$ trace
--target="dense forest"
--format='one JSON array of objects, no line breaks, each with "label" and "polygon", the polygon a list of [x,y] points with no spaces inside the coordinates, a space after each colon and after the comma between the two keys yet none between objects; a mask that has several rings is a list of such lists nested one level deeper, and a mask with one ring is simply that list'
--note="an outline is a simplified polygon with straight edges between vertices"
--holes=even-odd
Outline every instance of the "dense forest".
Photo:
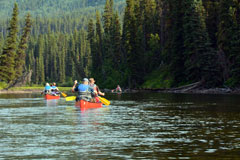
[{"label": "dense forest", "polygon": [[[26,56],[16,56],[20,53],[16,51],[15,61],[21,57],[24,58],[23,72],[32,71],[31,84],[40,84],[55,81],[63,85],[71,85],[73,80],[85,77],[94,77],[100,87],[111,88],[119,84],[127,88],[164,88],[175,87],[200,81],[203,87],[215,87],[219,86],[240,87],[240,3],[236,0],[131,0],[122,1],[104,0],[95,1],[85,0],[79,1],[75,0],[54,2],[49,0],[36,1],[18,0],[19,10],[25,14],[29,11],[32,16],[31,34],[28,40],[28,48],[24,49]],[[1,28],[0,41],[0,69],[3,74],[2,66],[6,65],[4,58],[7,51],[7,40],[9,36],[9,20],[2,20],[0,24]],[[13,76],[7,79],[0,76],[0,80],[10,83],[16,79],[19,67],[12,62]],[[0,1],[6,4],[1,6],[5,13],[9,13],[9,1]],[[21,27],[26,26],[26,21],[20,18],[19,23]],[[20,47],[21,41],[17,37],[15,45]],[[30,11],[31,6],[39,9],[35,12]],[[19,37],[24,32],[20,31],[15,35]],[[54,9],[48,9],[51,5]]]}]

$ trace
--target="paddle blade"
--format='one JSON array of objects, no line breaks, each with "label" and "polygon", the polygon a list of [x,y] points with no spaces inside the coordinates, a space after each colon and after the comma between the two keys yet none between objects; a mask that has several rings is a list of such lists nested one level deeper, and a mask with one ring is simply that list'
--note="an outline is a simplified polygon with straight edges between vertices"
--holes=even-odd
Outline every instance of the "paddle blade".
[{"label": "paddle blade", "polygon": [[61,93],[63,97],[67,97],[67,94],[66,94],[62,92]]},{"label": "paddle blade", "polygon": [[100,101],[105,105],[110,105],[110,101],[104,98],[99,96]]},{"label": "paddle blade", "polygon": [[72,101],[76,99],[76,96],[72,96],[64,98],[67,100],[65,101]]}]

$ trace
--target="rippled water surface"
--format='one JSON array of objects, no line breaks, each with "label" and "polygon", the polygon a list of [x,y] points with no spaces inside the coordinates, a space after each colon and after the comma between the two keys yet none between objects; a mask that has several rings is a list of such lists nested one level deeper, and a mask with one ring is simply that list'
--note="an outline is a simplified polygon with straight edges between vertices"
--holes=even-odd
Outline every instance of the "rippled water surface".
[{"label": "rippled water surface", "polygon": [[59,100],[45,100],[38,94],[16,94],[10,95],[4,94],[0,94],[0,159],[240,159],[240,95],[206,95],[147,93],[138,93],[136,94],[109,94],[105,97],[111,101],[111,105],[98,109],[87,110],[82,112],[74,106],[74,102],[66,102],[63,98]]}]

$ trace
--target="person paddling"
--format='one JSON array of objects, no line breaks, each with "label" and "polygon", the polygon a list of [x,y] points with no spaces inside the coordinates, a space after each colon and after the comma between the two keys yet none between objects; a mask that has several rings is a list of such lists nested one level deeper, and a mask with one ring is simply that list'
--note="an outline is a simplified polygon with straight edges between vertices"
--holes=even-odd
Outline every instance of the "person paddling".
[{"label": "person paddling", "polygon": [[49,83],[46,83],[45,87],[43,91],[42,90],[41,94],[45,93],[43,94],[49,94],[51,91],[51,85],[50,87]]},{"label": "person paddling", "polygon": [[72,88],[72,92],[78,92],[78,97],[77,95],[76,101],[84,100],[89,101],[91,101],[91,92],[93,92],[93,89],[88,85],[88,81],[89,82],[87,78],[84,78],[82,82],[82,84],[78,85],[77,79],[76,81],[75,79],[74,84]]},{"label": "person paddling", "polygon": [[54,81],[51,87],[51,90],[56,92],[60,90],[56,87],[56,83]]},{"label": "person paddling", "polygon": [[51,91],[52,95],[58,95],[59,94],[59,90],[56,86],[56,83],[54,81],[51,87]]},{"label": "person paddling", "polygon": [[117,88],[112,90],[113,93],[114,91],[118,93],[121,93],[122,91],[121,87],[119,86],[121,85],[117,85]]},{"label": "person paddling", "polygon": [[99,88],[95,83],[95,82],[94,78],[90,78],[89,81],[89,86],[93,89],[93,93],[92,96],[95,100],[96,102],[100,102],[98,95],[104,96],[106,94],[102,92],[101,92]]}]

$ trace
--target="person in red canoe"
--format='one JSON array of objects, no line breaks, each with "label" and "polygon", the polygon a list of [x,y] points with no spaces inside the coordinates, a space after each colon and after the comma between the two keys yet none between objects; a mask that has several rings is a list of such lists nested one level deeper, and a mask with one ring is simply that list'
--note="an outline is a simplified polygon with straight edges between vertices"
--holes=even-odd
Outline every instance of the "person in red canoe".
[{"label": "person in red canoe", "polygon": [[51,91],[51,85],[50,87],[49,83],[46,83],[45,87],[43,91],[42,90],[41,94],[45,93],[43,94],[49,94]]},{"label": "person in red canoe", "polygon": [[51,94],[57,96],[55,95],[59,95],[59,90],[56,86],[56,83],[54,81],[53,84],[51,86]]},{"label": "person in red canoe", "polygon": [[102,92],[101,92],[99,88],[95,83],[95,82],[94,78],[90,78],[89,81],[89,85],[93,90],[92,96],[95,100],[92,101],[95,102],[100,102],[98,95],[104,96],[106,94]]},{"label": "person in red canoe", "polygon": [[76,101],[84,100],[87,101],[91,101],[92,97],[91,96],[92,91],[93,93],[93,89],[88,85],[88,81],[89,82],[87,78],[84,78],[81,85],[80,83],[79,86],[77,80],[74,81],[74,84],[72,88],[72,92],[78,92],[78,97],[77,95]]}]

